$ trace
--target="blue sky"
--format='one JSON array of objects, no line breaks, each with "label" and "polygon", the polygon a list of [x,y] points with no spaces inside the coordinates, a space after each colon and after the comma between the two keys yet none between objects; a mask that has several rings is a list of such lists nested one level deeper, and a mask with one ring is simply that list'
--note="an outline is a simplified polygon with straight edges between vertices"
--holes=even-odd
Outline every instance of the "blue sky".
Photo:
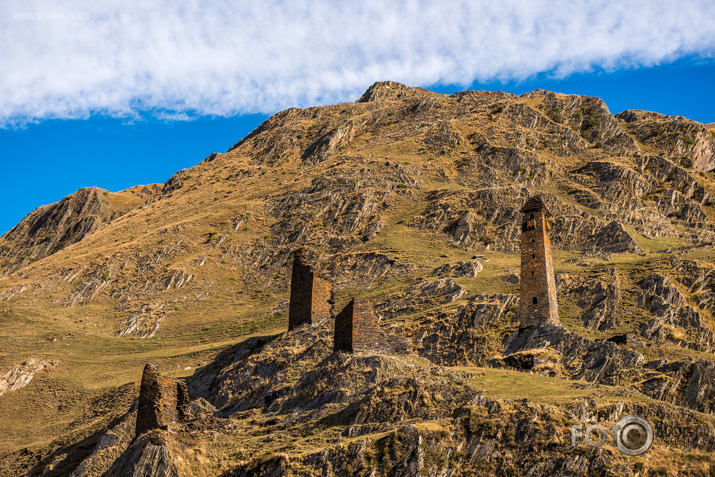
[{"label": "blue sky", "polygon": [[211,152],[224,151],[273,113],[289,107],[303,107],[355,100],[373,81],[392,80],[447,93],[469,89],[498,89],[520,94],[537,88],[602,97],[613,113],[630,108],[651,110],[715,123],[715,2],[702,0],[568,1],[564,0],[444,1],[351,2],[262,0],[187,2],[125,0],[114,2],[9,0],[0,5],[0,149],[5,181],[0,197],[5,205],[0,212],[0,233],[4,233],[38,205],[54,202],[84,186],[96,186],[115,191],[143,183],[164,182],[177,170],[195,165]]}]

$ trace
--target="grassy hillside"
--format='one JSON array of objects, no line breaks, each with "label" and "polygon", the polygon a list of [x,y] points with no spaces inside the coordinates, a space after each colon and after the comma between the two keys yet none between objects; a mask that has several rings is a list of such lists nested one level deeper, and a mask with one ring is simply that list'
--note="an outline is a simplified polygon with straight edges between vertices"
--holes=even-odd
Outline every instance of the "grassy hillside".
[{"label": "grassy hillside", "polygon": [[[454,314],[477,303],[504,304],[518,294],[519,259],[519,208],[532,194],[541,194],[552,213],[552,238],[561,322],[570,331],[593,340],[631,331],[641,336],[645,360],[715,360],[711,331],[715,329],[713,293],[715,194],[715,138],[696,122],[633,112],[614,117],[599,99],[538,91],[519,96],[496,92],[466,92],[447,96],[388,82],[374,85],[359,102],[280,112],[224,154],[213,154],[190,169],[180,171],[165,185],[112,194],[93,191],[96,207],[79,208],[73,201],[39,210],[0,239],[4,259],[0,287],[0,467],[12,472],[47,464],[46,457],[66,453],[77,462],[89,453],[100,435],[126,413],[137,394],[143,364],[153,361],[170,377],[188,377],[223,350],[252,336],[271,336],[286,330],[291,252],[305,246],[319,272],[334,282],[336,312],[354,296],[370,297],[391,329],[418,343],[420,334],[444,336]],[[533,399],[535,403],[591,397],[596,391],[513,371],[476,368],[503,356],[503,338],[517,329],[515,308],[509,304],[482,333],[481,345],[465,350],[457,346],[448,359],[449,338],[432,348],[417,343],[417,355],[433,364],[446,364],[475,375],[470,382],[493,399]],[[474,277],[452,277],[465,293],[455,301],[420,295],[414,284],[433,280],[436,266],[477,260],[484,269]],[[619,322],[601,329],[585,320],[595,282],[611,283],[617,276]],[[667,277],[679,297],[670,302],[674,315],[696,313],[700,322],[664,318],[644,302],[644,280],[655,273]],[[607,401],[619,395],[614,386],[596,390]],[[274,449],[257,439],[245,453]],[[655,319],[652,334],[641,329]],[[27,379],[38,362],[43,368]],[[275,452],[290,452],[276,443]],[[632,402],[651,399],[642,394]]]}]

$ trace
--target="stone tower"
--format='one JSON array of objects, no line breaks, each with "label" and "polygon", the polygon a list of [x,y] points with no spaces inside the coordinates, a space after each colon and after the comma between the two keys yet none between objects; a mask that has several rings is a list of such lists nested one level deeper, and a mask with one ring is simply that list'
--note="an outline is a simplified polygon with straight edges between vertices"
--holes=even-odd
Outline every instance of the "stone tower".
[{"label": "stone tower", "polygon": [[289,330],[307,323],[315,323],[321,320],[332,316],[332,285],[329,281],[319,278],[307,263],[302,250],[298,250],[295,254],[292,271],[289,310]]},{"label": "stone tower", "polygon": [[335,321],[334,340],[334,351],[344,351],[349,352],[362,351],[366,351],[378,346],[382,340],[377,323],[378,319],[374,312],[373,306],[368,300],[362,299],[352,299],[336,317]]},{"label": "stone tower", "polygon": [[185,405],[189,402],[188,390],[184,382],[163,376],[158,373],[158,366],[147,363],[144,369],[141,383],[136,422],[136,436],[153,429],[160,429],[167,430],[176,424],[184,418]]},{"label": "stone tower", "polygon": [[548,220],[550,214],[539,196],[534,196],[528,200],[522,209],[521,260],[520,305],[520,330],[543,323],[560,324],[558,313],[554,274],[552,265],[551,246],[549,235],[550,228]]},{"label": "stone tower", "polygon": [[403,354],[409,353],[412,349],[410,343],[405,339],[381,328],[373,306],[369,300],[362,298],[353,298],[335,318],[334,341],[334,352],[360,353]]}]

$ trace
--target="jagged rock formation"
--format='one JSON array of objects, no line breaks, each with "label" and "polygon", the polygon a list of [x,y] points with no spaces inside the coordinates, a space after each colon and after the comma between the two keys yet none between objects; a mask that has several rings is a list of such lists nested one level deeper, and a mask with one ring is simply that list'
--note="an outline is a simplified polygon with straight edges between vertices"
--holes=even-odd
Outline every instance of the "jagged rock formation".
[{"label": "jagged rock formation", "polygon": [[137,477],[179,477],[176,464],[173,462],[174,458],[170,450],[163,443],[160,438],[153,441],[149,436],[143,436],[133,443],[116,461],[112,466],[104,475],[115,477],[122,477],[126,476]]},{"label": "jagged rock formation", "polygon": [[[40,208],[1,240],[4,277],[0,278],[1,377],[31,356],[60,363],[51,373],[37,372],[29,384],[0,398],[0,474],[137,474],[190,475],[346,475],[375,470],[377,475],[589,475],[709,474],[712,461],[713,376],[715,193],[709,132],[688,120],[630,111],[614,116],[600,99],[538,91],[522,95],[469,91],[447,96],[388,82],[375,84],[356,103],[284,111],[275,115],[225,153],[215,153],[145,194],[110,194],[88,189],[57,204]],[[383,332],[408,339],[415,353],[333,353],[334,330],[329,310],[288,332],[293,254],[303,248],[314,273],[335,285],[321,302],[343,306],[355,295],[372,301]],[[521,207],[538,194],[552,215],[550,234],[560,326],[519,336]],[[135,437],[135,390],[118,392],[120,383],[138,383],[141,366],[148,360],[159,363],[171,379],[189,376],[187,418],[168,431],[154,429]],[[576,422],[612,424],[628,412],[648,417],[662,436],[642,461],[627,460],[609,443],[600,448],[571,447],[567,429]]]},{"label": "jagged rock formation", "polygon": [[715,167],[715,138],[704,125],[679,116],[674,117],[652,112],[636,110],[627,110],[615,116],[628,124],[628,130],[636,139],[644,144],[665,152],[669,155],[677,157],[680,164],[698,171],[712,171]]},{"label": "jagged rock formation", "polygon": [[39,207],[4,235],[0,239],[0,273],[4,275],[11,273],[33,262],[55,253],[83,239],[103,226],[142,204],[161,190],[158,184],[138,186],[116,193],[111,193],[95,187],[86,187],[66,197],[58,203]]},{"label": "jagged rock formation", "polygon": [[[639,297],[639,305],[656,316],[647,323],[641,326],[641,334],[646,338],[661,342],[667,339],[672,339],[687,346],[704,351],[711,351],[715,345],[715,335],[705,322],[699,313],[685,303],[685,299],[668,278],[659,274],[649,275],[641,284],[643,290]],[[673,330],[687,330],[685,336],[673,335]]]},{"label": "jagged rock formation", "polygon": [[439,277],[462,277],[475,278],[483,269],[482,264],[478,261],[458,261],[460,262],[447,263],[434,269],[433,275]]}]

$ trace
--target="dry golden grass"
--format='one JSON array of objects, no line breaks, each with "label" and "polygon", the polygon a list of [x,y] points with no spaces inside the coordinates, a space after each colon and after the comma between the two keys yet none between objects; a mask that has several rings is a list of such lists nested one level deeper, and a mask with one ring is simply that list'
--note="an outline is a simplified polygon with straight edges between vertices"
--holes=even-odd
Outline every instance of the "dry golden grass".
[{"label": "dry golden grass", "polygon": [[[337,293],[337,309],[356,293],[376,300],[427,276],[438,265],[482,255],[484,269],[476,278],[456,280],[472,294],[518,293],[518,286],[502,280],[506,273],[518,273],[519,255],[451,246],[441,231],[416,230],[406,224],[423,211],[428,193],[438,190],[469,193],[474,187],[461,179],[455,165],[461,158],[474,156],[474,144],[465,139],[477,134],[494,138],[513,131],[516,126],[506,121],[484,122],[485,113],[453,124],[464,140],[446,152],[423,146],[428,129],[442,120],[438,117],[406,138],[391,138],[403,125],[398,119],[382,137],[368,132],[318,166],[301,166],[300,154],[307,140],[316,119],[302,119],[289,126],[290,146],[274,165],[258,164],[252,156],[259,149],[239,148],[191,168],[185,173],[182,187],[139,208],[144,200],[131,190],[105,195],[112,208],[130,211],[87,238],[8,277],[0,278],[0,292],[28,287],[0,305],[0,331],[0,373],[35,356],[55,360],[60,364],[36,377],[27,387],[0,397],[0,456],[29,447],[39,451],[91,435],[113,418],[125,412],[132,399],[132,392],[119,392],[138,382],[145,362],[158,363],[162,373],[175,377],[189,376],[200,363],[211,360],[220,350],[253,334],[275,333],[287,328],[287,313],[270,314],[276,304],[288,298],[289,269],[282,263],[271,264],[268,270],[241,266],[249,248],[272,251],[277,245],[268,238],[278,219],[270,214],[270,204],[277,196],[301,190],[322,174],[339,175],[389,162],[401,165],[421,181],[408,195],[393,194],[380,216],[385,225],[375,238],[352,248],[351,252],[378,252],[419,268],[416,272],[396,279],[377,281],[369,291],[348,286]],[[132,293],[167,270],[182,269],[195,276],[185,287],[154,293],[136,293],[135,306],[154,301],[165,303],[166,317],[157,335],[151,338],[114,337],[128,313],[106,290],[89,303],[69,307],[62,301],[83,282],[64,279],[70,271],[92,270],[110,268],[115,293],[121,297],[123,285]],[[583,273],[613,266],[631,278],[624,281],[630,288],[648,270],[667,269],[670,255],[656,253],[669,248],[676,250],[688,244],[677,238],[646,239],[627,226],[627,230],[650,256],[616,255],[612,260],[582,257],[580,251],[556,250],[554,256],[555,273]],[[531,397],[535,400],[568,399],[592,395],[598,390],[573,389],[567,381],[502,371],[469,371],[484,373],[473,382],[499,398]],[[554,170],[570,170],[595,159],[607,159],[631,167],[629,158],[616,158],[594,148],[576,157],[562,157],[549,150],[533,151]],[[376,105],[350,104],[325,108],[326,113],[348,115],[357,122],[371,120]],[[589,337],[603,337],[602,333],[584,330],[574,303],[560,300],[564,325]],[[222,446],[219,441],[196,443],[193,470],[220,453],[211,446]],[[675,350],[664,345],[647,348],[647,356],[714,357],[680,348]],[[536,189],[557,195],[564,203],[583,208],[556,180]],[[181,252],[160,260],[155,270],[142,270],[148,259],[177,245]],[[88,406],[101,396],[113,396],[99,416],[87,413]],[[316,448],[311,442],[301,440],[274,446],[279,451]],[[640,323],[644,317],[629,303],[627,323]],[[711,247],[683,253],[715,260]],[[504,184],[520,187],[529,185],[500,173]],[[715,181],[708,174],[701,178],[710,193],[715,195]],[[257,434],[250,452],[268,444]],[[233,230],[234,219],[251,214],[237,230]],[[384,105],[386,122],[388,109],[398,110],[399,101]],[[402,319],[413,320],[425,311],[421,309]],[[537,107],[536,99],[523,99],[524,104]],[[589,213],[601,218],[605,213],[589,209]],[[514,379],[521,389],[513,393]],[[444,103],[456,101],[436,96]],[[465,302],[459,301],[446,306],[455,307]],[[610,388],[598,389],[607,396]],[[219,461],[216,468],[227,468]]]}]

